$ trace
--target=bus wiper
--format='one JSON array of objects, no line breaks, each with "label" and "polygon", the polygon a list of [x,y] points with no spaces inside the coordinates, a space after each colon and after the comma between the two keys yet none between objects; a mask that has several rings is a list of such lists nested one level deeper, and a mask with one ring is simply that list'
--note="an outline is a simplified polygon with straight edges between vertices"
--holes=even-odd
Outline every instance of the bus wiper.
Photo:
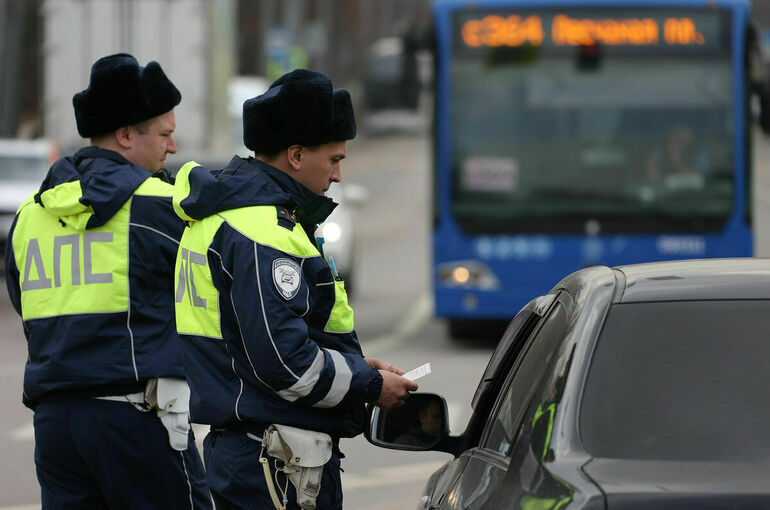
[{"label": "bus wiper", "polygon": [[530,197],[535,198],[560,199],[576,201],[597,202],[619,202],[628,201],[630,197],[625,193],[612,192],[595,190],[566,189],[540,188],[530,193]]}]

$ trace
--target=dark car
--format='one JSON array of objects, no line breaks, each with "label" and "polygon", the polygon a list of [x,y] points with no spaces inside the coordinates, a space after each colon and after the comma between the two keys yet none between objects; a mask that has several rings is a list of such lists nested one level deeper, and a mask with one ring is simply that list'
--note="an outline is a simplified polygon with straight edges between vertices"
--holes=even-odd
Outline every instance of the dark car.
[{"label": "dark car", "polygon": [[363,84],[364,102],[367,111],[394,109],[402,109],[415,110],[418,106],[420,88],[418,59],[415,51],[405,44],[402,39],[394,37],[380,39],[374,43],[369,52],[364,70]]},{"label": "dark car", "polygon": [[[473,414],[463,435],[448,435],[446,403],[439,395],[417,394],[415,402],[389,413],[372,407],[367,438],[378,446],[407,450],[435,450],[451,453],[456,458],[431,475],[420,503],[420,509],[586,509],[674,508],[745,509],[770,508],[770,273],[770,260],[748,258],[653,263],[610,268],[600,266],[584,269],[565,278],[547,295],[534,299],[515,316],[491,358],[472,401]],[[418,441],[404,439],[404,431],[420,427],[428,403],[434,402],[444,426]]]}]

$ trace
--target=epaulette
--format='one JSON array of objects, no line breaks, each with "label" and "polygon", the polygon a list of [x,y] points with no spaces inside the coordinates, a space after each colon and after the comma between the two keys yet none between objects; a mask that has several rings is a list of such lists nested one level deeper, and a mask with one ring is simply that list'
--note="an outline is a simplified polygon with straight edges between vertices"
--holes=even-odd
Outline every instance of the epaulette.
[{"label": "epaulette", "polygon": [[173,185],[175,182],[175,177],[171,175],[168,169],[163,168],[158,171],[152,174],[151,177],[160,178],[162,181]]},{"label": "epaulette", "polygon": [[281,206],[276,206],[278,223],[279,225],[292,231],[297,222],[295,215],[285,207]]}]

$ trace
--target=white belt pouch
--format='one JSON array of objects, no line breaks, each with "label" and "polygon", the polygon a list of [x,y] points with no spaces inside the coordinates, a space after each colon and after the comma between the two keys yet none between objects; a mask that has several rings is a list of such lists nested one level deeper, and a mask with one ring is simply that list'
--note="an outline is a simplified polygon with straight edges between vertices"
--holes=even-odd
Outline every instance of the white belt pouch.
[{"label": "white belt pouch", "polygon": [[296,428],[290,426],[273,424],[266,429],[263,436],[263,445],[270,456],[283,461],[284,465],[282,469],[296,489],[298,506],[303,510],[312,510],[316,508],[316,499],[320,490],[323,467],[331,458],[332,448],[332,440],[328,434]]},{"label": "white belt pouch", "polygon": [[[189,406],[190,390],[186,380],[175,378],[158,378],[150,381],[146,391],[146,401],[157,404],[157,414],[163,425],[168,430],[169,442],[172,448],[178,451],[183,451],[187,449],[190,426],[189,421]],[[153,385],[152,381],[157,381]]]}]

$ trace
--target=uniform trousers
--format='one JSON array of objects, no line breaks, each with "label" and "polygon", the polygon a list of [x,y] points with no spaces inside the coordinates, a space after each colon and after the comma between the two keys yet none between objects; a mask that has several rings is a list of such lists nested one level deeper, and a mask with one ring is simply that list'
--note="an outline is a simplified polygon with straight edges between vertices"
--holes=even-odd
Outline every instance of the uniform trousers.
[{"label": "uniform trousers", "polygon": [[[212,430],[204,440],[204,458],[209,485],[217,510],[243,509],[256,510],[275,510],[274,505],[269,494],[262,465],[259,460],[262,443],[250,437],[244,431],[222,430]],[[316,503],[316,510],[342,510],[342,493],[340,475],[340,455],[335,448],[323,471],[320,490]],[[287,510],[297,510],[296,490],[289,481],[287,491],[288,499]],[[263,456],[268,458],[271,474],[275,485],[275,460],[264,452]],[[277,483],[282,489],[286,486],[287,478],[283,473],[278,473]],[[282,495],[278,491],[279,502]]]},{"label": "uniform trousers", "polygon": [[42,491],[42,509],[64,509],[212,509],[212,500],[206,483],[204,469],[191,431],[189,437],[187,450],[181,452],[171,448],[166,430],[154,411],[142,412],[129,403],[98,399],[74,399],[41,402],[36,406],[34,414],[35,444],[35,459],[37,475]]}]

